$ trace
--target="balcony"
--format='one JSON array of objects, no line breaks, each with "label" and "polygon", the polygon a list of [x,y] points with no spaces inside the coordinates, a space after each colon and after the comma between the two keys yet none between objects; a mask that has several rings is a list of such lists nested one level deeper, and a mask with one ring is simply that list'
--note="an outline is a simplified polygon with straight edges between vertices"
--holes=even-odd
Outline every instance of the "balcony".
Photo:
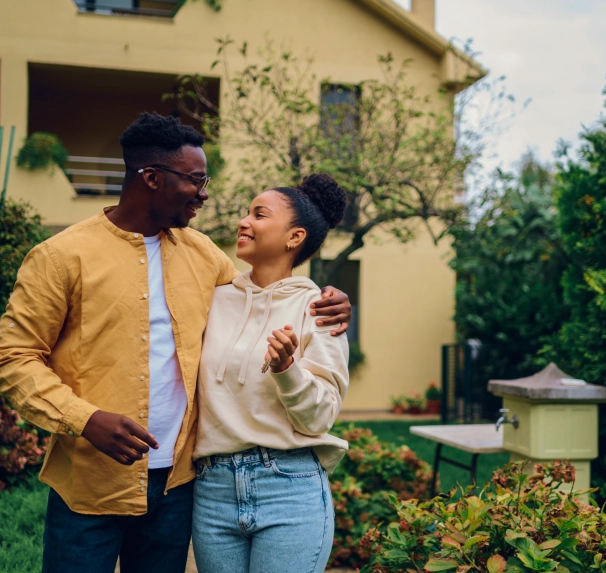
[{"label": "balcony", "polygon": [[165,18],[172,19],[184,2],[181,0],[75,0],[75,4],[80,12],[102,14],[106,15],[139,16]]},{"label": "balcony", "polygon": [[[200,124],[180,113],[173,101],[163,101],[163,95],[173,91],[177,74],[153,73],[136,71],[31,63],[28,67],[29,73],[29,113],[28,130],[30,134],[34,132],[49,132],[57,135],[69,153],[66,173],[74,191],[74,197],[80,199],[119,195],[124,177],[124,167],[119,139],[122,131],[144,111],[177,116],[185,123],[199,130]],[[207,78],[209,96],[214,105],[219,106],[219,78]]]}]

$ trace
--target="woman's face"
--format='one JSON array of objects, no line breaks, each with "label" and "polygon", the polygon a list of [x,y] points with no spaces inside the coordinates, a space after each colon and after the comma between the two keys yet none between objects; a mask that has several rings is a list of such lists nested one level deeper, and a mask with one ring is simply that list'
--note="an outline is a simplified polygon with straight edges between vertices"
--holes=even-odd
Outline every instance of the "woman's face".
[{"label": "woman's face", "polygon": [[[273,190],[269,190],[260,194],[251,202],[247,216],[238,223],[238,236],[236,256],[253,266],[266,262],[274,264],[279,264],[280,259],[292,261],[305,237],[305,229],[290,226],[293,214],[287,199],[282,193]],[[293,249],[287,250],[287,244],[293,245]]]}]

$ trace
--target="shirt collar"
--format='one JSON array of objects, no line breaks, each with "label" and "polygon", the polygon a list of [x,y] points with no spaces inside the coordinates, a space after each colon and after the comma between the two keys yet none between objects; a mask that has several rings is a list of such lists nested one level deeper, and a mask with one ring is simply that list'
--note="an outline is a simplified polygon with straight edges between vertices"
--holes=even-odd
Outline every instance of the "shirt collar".
[{"label": "shirt collar", "polygon": [[[102,209],[99,217],[103,225],[113,234],[123,239],[133,242],[143,242],[143,235],[140,233],[132,232],[121,229],[112,223],[106,215],[116,207],[114,206],[110,206]],[[169,227],[162,230],[163,234],[175,245],[177,244],[177,238]]]}]

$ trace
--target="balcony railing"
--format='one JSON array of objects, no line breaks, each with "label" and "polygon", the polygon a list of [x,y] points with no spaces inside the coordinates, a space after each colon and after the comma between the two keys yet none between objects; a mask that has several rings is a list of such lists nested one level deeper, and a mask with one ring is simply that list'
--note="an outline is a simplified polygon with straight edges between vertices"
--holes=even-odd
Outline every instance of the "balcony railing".
[{"label": "balcony railing", "polygon": [[183,4],[182,0],[74,0],[80,12],[87,12],[112,15],[151,16],[165,18],[172,18]]},{"label": "balcony railing", "polygon": [[[77,194],[80,196],[105,196],[109,195],[113,196],[120,195],[125,172],[124,171],[124,160],[117,158],[102,158],[78,156],[69,156],[65,172]],[[119,166],[119,170],[110,166]]]}]

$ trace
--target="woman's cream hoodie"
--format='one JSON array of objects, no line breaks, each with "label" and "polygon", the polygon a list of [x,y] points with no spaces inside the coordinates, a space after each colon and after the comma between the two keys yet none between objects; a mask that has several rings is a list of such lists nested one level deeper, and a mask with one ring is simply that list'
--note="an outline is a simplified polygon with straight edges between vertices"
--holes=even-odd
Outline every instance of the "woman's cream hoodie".
[{"label": "woman's cream hoodie", "polygon": [[[238,276],[231,284],[216,288],[205,332],[198,383],[199,419],[194,459],[218,453],[233,453],[255,446],[280,449],[313,447],[322,465],[328,472],[332,472],[348,448],[348,443],[327,433],[335,422],[348,386],[348,343],[345,335],[334,337],[329,334],[334,327],[315,325],[316,317],[310,316],[310,304],[322,295],[314,282],[305,277],[290,277],[263,288],[255,286],[248,272]],[[271,332],[290,323],[299,340],[293,363],[286,371],[277,374],[261,372]]]}]

